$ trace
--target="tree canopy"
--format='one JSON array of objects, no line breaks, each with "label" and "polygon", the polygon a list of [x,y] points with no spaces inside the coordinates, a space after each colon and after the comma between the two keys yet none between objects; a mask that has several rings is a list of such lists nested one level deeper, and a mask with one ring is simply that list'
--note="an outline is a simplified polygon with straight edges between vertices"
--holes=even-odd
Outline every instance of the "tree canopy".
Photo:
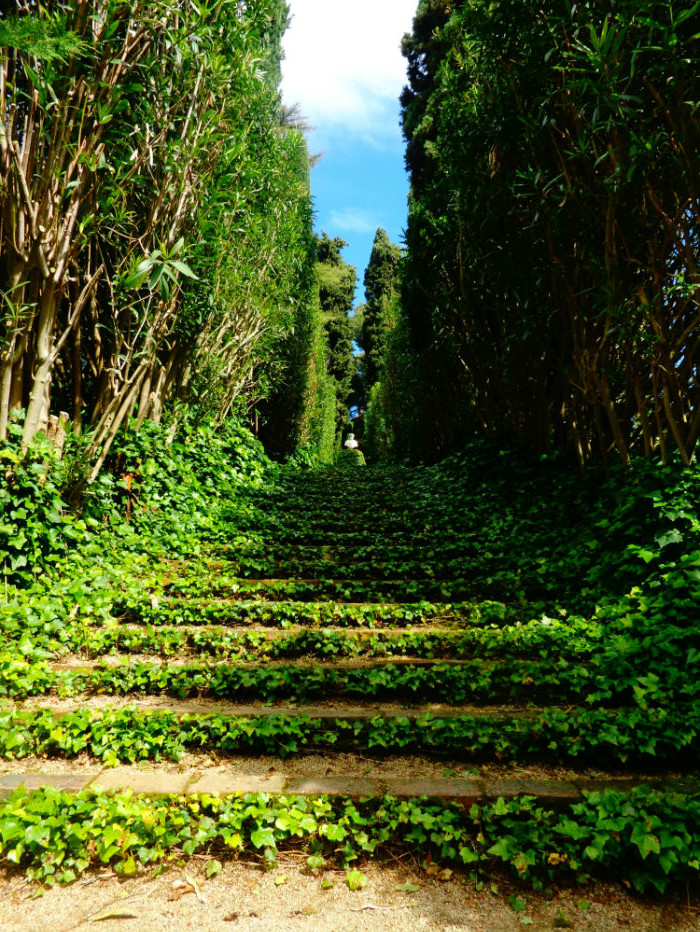
[{"label": "tree canopy", "polygon": [[390,241],[386,231],[380,228],[375,235],[372,252],[364,277],[365,296],[366,300],[362,332],[364,354],[364,374],[366,385],[370,387],[379,379],[385,350],[386,336],[392,325],[392,304],[397,296],[400,288],[400,280],[401,248]]},{"label": "tree canopy", "polygon": [[688,462],[700,435],[700,390],[696,375],[700,325],[698,283],[698,154],[700,150],[700,37],[696,7],[679,9],[668,0],[570,2],[566,0],[421,0],[411,35],[403,41],[410,80],[401,100],[411,188],[403,301],[413,345],[425,361],[427,378],[421,403],[423,447],[445,451],[476,431],[501,441],[514,441],[542,452],[554,447],[569,450],[581,463],[615,453],[626,463],[634,452],[663,456],[673,448]]},{"label": "tree canopy", "polygon": [[352,338],[350,316],[353,306],[357,276],[355,267],[346,263],[342,256],[342,250],[348,244],[339,237],[331,238],[324,232],[318,240],[317,265],[320,305],[323,314],[328,342],[328,370],[336,384],[336,423],[339,430],[348,419],[348,407],[354,370]]},{"label": "tree canopy", "polygon": [[288,17],[286,2],[271,0],[253,4],[212,0],[200,5],[173,0],[100,3],[95,0],[73,0],[57,6],[18,0],[16,15],[3,22],[0,61],[0,438],[5,436],[11,410],[24,409],[25,444],[62,409],[78,431],[89,427],[94,476],[119,428],[135,415],[139,421],[178,417],[184,406],[220,420],[240,404],[250,409],[270,393],[281,372],[277,351],[304,303],[312,300],[313,250],[306,142],[297,130],[282,126],[278,93],[280,42]]}]

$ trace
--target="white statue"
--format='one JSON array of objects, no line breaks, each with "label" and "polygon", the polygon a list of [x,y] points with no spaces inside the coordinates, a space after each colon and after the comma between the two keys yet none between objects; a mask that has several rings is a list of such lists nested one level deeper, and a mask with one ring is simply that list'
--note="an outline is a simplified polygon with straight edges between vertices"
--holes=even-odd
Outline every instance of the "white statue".
[{"label": "white statue", "polygon": [[353,433],[350,433],[347,439],[344,444],[344,447],[349,450],[353,450],[357,449],[359,445],[355,438]]}]

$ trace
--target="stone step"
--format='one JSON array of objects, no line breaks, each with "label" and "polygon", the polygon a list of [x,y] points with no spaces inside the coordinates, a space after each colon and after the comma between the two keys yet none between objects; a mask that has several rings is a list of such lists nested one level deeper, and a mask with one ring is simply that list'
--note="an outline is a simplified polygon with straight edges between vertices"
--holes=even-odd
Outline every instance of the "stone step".
[{"label": "stone step", "polygon": [[104,695],[60,697],[53,698],[36,697],[19,702],[0,700],[0,711],[49,710],[58,717],[82,710],[130,709],[138,713],[160,712],[178,716],[207,715],[237,718],[278,717],[303,717],[310,720],[355,722],[375,718],[417,721],[423,719],[450,719],[464,717],[501,721],[517,719],[536,719],[547,709],[558,708],[554,705],[513,707],[505,705],[454,704],[428,701],[413,705],[369,700],[361,703],[349,701],[299,703],[282,701],[273,703],[249,702],[203,698],[178,699],[162,696],[147,697],[129,696],[122,699]]},{"label": "stone step", "polygon": [[[270,641],[282,640],[288,637],[305,633],[312,637],[320,632],[326,632],[342,636],[346,640],[356,640],[363,641],[375,639],[389,642],[405,637],[445,635],[451,638],[458,638],[464,634],[465,629],[457,626],[456,621],[446,625],[442,620],[431,619],[414,626],[401,625],[383,628],[354,628],[330,623],[313,626],[289,623],[282,628],[273,628],[254,622],[248,625],[212,623],[204,628],[204,632],[214,632],[228,635],[244,637],[253,634],[260,634]],[[189,623],[175,624],[165,623],[157,627],[158,632],[177,632],[194,636],[203,632],[203,626]],[[123,622],[109,629],[115,632],[143,632],[145,625],[133,622]],[[88,629],[92,631],[106,630],[106,626],[99,625]]]},{"label": "stone step", "polygon": [[[79,664],[110,656],[140,655],[146,658],[170,658],[189,663],[196,659],[211,658],[232,662],[277,661],[301,661],[312,658],[340,663],[342,659],[373,658],[399,662],[411,660],[444,661],[509,658],[541,659],[544,647],[548,647],[548,657],[582,659],[596,648],[596,642],[578,627],[564,637],[559,630],[554,640],[547,628],[500,627],[495,631],[477,627],[458,627],[455,623],[443,624],[434,621],[411,627],[379,628],[359,628],[317,624],[312,627],[287,623],[283,626],[201,624],[135,623],[92,627],[87,630],[77,626],[63,636],[65,648],[57,657],[66,657],[70,646],[68,661]],[[524,636],[523,630],[530,631],[529,641]]]},{"label": "stone step", "polygon": [[183,659],[177,656],[164,661],[148,655],[108,655],[93,661],[74,655],[47,666],[51,674],[37,686],[40,691],[102,692],[122,694],[204,695],[258,699],[308,701],[321,696],[344,698],[373,696],[380,700],[424,701],[450,694],[459,702],[546,702],[558,698],[577,702],[595,683],[593,675],[586,681],[579,675],[567,685],[562,669],[575,669],[575,664],[562,659],[555,662],[522,658],[456,659],[397,657],[359,657],[339,660],[281,659],[263,659],[256,662],[213,659]]},{"label": "stone step", "polygon": [[447,559],[464,555],[466,551],[476,552],[475,546],[461,537],[448,542],[441,538],[437,543],[433,540],[429,543],[422,543],[410,538],[403,542],[378,543],[373,539],[368,543],[357,543],[352,546],[345,541],[336,539],[318,544],[303,542],[288,543],[276,537],[267,540],[261,539],[245,543],[235,543],[221,548],[226,558],[247,557],[254,556],[280,560],[292,557],[301,560],[340,560],[348,562],[358,559],[380,559],[384,561],[435,558]]},{"label": "stone step", "polygon": [[408,580],[401,578],[379,580],[363,578],[290,578],[270,577],[253,579],[237,576],[215,575],[208,569],[209,576],[203,574],[196,586],[173,581],[167,588],[168,595],[185,595],[189,588],[194,588],[198,596],[228,597],[243,600],[259,597],[267,601],[283,601],[312,602],[333,601],[348,604],[401,604],[420,601],[436,602],[497,601],[510,601],[510,592],[495,579],[480,582],[473,578],[457,579],[417,578]]},{"label": "stone step", "polygon": [[94,772],[23,772],[20,767],[10,773],[0,774],[0,798],[6,798],[21,786],[30,792],[47,786],[70,794],[89,789],[119,792],[130,791],[138,795],[256,794],[364,797],[390,796],[402,798],[424,797],[457,801],[467,805],[500,798],[507,799],[523,796],[535,797],[540,805],[555,807],[573,803],[585,792],[612,790],[627,792],[638,786],[689,792],[697,792],[697,782],[688,779],[609,777],[562,779],[542,778],[492,779],[476,777],[412,778],[408,775],[383,779],[365,775],[330,777],[309,774],[291,776],[276,772],[268,773],[222,772],[220,768],[185,769],[177,773],[131,766],[119,766]]},{"label": "stone step", "polygon": [[[294,625],[272,628],[254,624],[243,626],[172,624],[148,625],[123,622],[117,626],[99,626],[88,629],[76,628],[73,633],[71,647],[79,656],[92,659],[112,654],[123,656],[132,653],[153,657],[174,657],[179,655],[188,661],[201,657],[217,657],[236,660],[238,656],[293,660],[308,657],[329,659],[366,656],[395,658],[466,659],[482,656],[495,656],[504,647],[492,645],[484,651],[477,638],[469,638],[469,630],[432,623],[409,628],[363,629],[326,625],[306,626]],[[541,645],[535,644],[529,649],[515,646],[507,651],[509,655],[538,656]]]},{"label": "stone step", "polygon": [[124,619],[134,623],[163,624],[200,626],[214,623],[227,627],[235,625],[256,625],[268,629],[280,626],[301,625],[306,629],[334,626],[347,630],[388,630],[397,627],[418,630],[438,622],[445,627],[476,626],[512,623],[521,619],[515,606],[496,601],[453,603],[423,602],[386,603],[368,602],[338,602],[330,599],[319,603],[281,599],[275,600],[231,598],[202,599],[198,594],[192,597],[153,594],[146,595],[142,604],[117,605],[114,610]]},{"label": "stone step", "polygon": [[[271,547],[276,545],[292,547],[343,548],[374,546],[378,548],[385,544],[390,547],[414,547],[435,548],[435,540],[439,541],[440,546],[458,546],[473,535],[467,530],[461,533],[445,528],[424,530],[399,526],[384,540],[378,535],[375,528],[356,530],[345,527],[336,527],[323,531],[302,527],[295,529],[282,524],[274,526],[274,532],[262,532],[258,524],[253,538],[256,546]],[[236,547],[237,543],[234,538],[227,546]]]},{"label": "stone step", "polygon": [[416,538],[428,541],[442,540],[444,536],[453,536],[458,539],[471,539],[474,534],[472,522],[455,520],[445,521],[426,519],[420,515],[410,519],[402,515],[383,514],[370,509],[366,517],[349,521],[342,513],[325,513],[316,517],[291,513],[283,520],[269,514],[262,514],[253,518],[232,519],[236,535],[249,534],[262,538],[271,537],[282,542],[292,541],[300,536],[314,535],[324,543],[333,543],[337,540],[355,539],[366,544],[408,540]]},{"label": "stone step", "polygon": [[[17,734],[23,747],[56,759],[73,755],[76,739],[79,747],[96,747],[99,759],[113,750],[123,759],[143,741],[145,759],[167,746],[180,755],[183,749],[199,750],[208,747],[225,758],[251,753],[293,757],[313,751],[343,752],[387,757],[419,754],[436,760],[537,762],[547,764],[608,767],[627,772],[646,767],[655,772],[673,766],[685,773],[696,773],[700,751],[696,714],[691,706],[675,710],[671,717],[652,710],[642,717],[634,708],[591,711],[584,706],[508,706],[442,705],[438,702],[406,705],[396,702],[279,702],[274,704],[206,699],[175,699],[162,695],[155,697],[76,695],[66,699],[39,697],[21,702],[0,701],[0,715],[9,736],[9,756],[13,756]],[[694,738],[683,749],[678,747],[671,736],[688,721]],[[105,743],[105,736],[113,733],[119,749]],[[67,718],[65,735],[56,725]],[[160,735],[161,744],[152,744],[149,736]],[[132,736],[123,746],[119,735]],[[668,737],[660,731],[670,727]]]},{"label": "stone step", "polygon": [[[416,580],[434,586],[437,579],[449,586],[462,585],[465,579],[472,581],[480,574],[489,572],[489,568],[481,562],[476,566],[468,557],[455,559],[448,562],[439,562],[430,560],[398,562],[391,559],[379,562],[359,558],[354,562],[341,563],[331,560],[286,560],[280,561],[264,558],[239,558],[232,553],[229,566],[242,579],[252,581],[269,578],[272,574],[277,579],[295,580],[299,578],[311,578],[315,580],[334,580],[340,575],[349,581],[372,585],[385,581],[394,582],[398,580],[404,583]],[[494,560],[493,567],[498,565]]]},{"label": "stone step", "polygon": [[[361,657],[343,658],[338,660],[326,659],[310,662],[304,657],[274,662],[268,659],[257,661],[230,661],[224,660],[207,662],[205,668],[226,668],[252,670],[273,668],[280,670],[288,669],[335,672],[380,669],[391,667],[415,668],[446,667],[492,667],[506,663],[497,658],[485,660],[475,660],[459,658],[390,657]],[[57,672],[66,671],[87,673],[100,669],[127,668],[130,664],[143,662],[136,655],[129,655],[129,660],[119,655],[101,657],[91,661],[80,655],[69,655],[56,662],[49,664],[50,669]],[[165,668],[170,669],[186,668],[200,669],[201,665],[188,658],[175,656],[163,662],[155,661],[150,657],[144,662],[157,669]]]}]

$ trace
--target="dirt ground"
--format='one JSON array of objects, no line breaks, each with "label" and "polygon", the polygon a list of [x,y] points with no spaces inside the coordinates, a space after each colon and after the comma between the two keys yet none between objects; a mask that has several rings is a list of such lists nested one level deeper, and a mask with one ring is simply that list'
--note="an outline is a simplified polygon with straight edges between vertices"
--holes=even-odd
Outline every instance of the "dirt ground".
[{"label": "dirt ground", "polygon": [[[488,881],[480,891],[467,876],[454,875],[443,883],[426,875],[419,864],[405,860],[387,865],[371,864],[362,868],[367,880],[365,888],[352,892],[345,883],[345,872],[326,871],[322,876],[304,873],[304,858],[287,855],[269,873],[250,863],[227,863],[216,877],[205,878],[206,859],[196,859],[156,877],[152,873],[122,881],[110,873],[91,875],[68,887],[50,889],[36,898],[36,889],[20,877],[0,879],[0,929],[4,932],[70,932],[98,928],[119,932],[359,932],[508,932],[530,928],[534,932],[563,928],[591,932],[700,932],[700,900],[689,901],[678,893],[661,901],[641,900],[618,886],[605,885],[554,892],[548,895],[519,890],[502,883],[493,889]],[[418,888],[407,893],[396,888],[406,883]]]}]

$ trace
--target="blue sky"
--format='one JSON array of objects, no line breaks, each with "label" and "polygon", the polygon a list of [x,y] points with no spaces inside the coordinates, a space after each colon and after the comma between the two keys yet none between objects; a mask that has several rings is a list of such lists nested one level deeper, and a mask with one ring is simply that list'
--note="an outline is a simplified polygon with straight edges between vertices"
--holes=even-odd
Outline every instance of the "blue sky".
[{"label": "blue sky", "polygon": [[405,62],[400,53],[401,37],[410,30],[418,0],[288,0],[293,21],[284,39],[283,86],[284,103],[297,104],[313,129],[308,135],[310,152],[323,155],[311,175],[316,230],[340,237],[349,242],[343,257],[357,268],[359,280],[357,298],[363,300],[362,276],[370,256],[375,230],[383,226],[393,241],[401,243],[406,222],[408,182],[404,167],[404,146],[400,131],[398,97],[406,81]]}]

